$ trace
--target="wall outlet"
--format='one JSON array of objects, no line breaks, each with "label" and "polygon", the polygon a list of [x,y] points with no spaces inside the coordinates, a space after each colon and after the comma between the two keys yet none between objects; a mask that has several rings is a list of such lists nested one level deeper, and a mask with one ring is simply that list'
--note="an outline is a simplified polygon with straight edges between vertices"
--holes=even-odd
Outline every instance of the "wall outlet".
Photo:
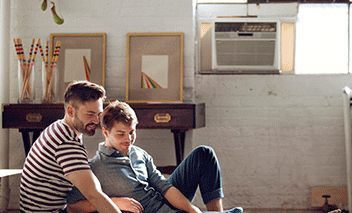
[{"label": "wall outlet", "polygon": [[312,187],[311,190],[311,207],[321,207],[323,206],[325,202],[325,198],[321,197],[324,195],[330,195],[330,199],[329,197],[328,200],[329,205],[335,204],[335,205],[339,206],[343,206],[348,203],[348,197],[347,186],[333,186],[329,187]]}]

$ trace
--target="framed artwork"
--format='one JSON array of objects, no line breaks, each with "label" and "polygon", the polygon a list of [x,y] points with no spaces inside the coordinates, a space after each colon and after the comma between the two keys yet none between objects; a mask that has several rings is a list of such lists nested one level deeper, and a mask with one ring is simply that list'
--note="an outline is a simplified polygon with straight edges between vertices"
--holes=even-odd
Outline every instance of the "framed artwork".
[{"label": "framed artwork", "polygon": [[126,102],[134,103],[161,102],[182,102],[183,90],[183,33],[131,33],[127,35],[127,52],[126,57],[127,61],[126,66]]},{"label": "framed artwork", "polygon": [[64,93],[66,88],[71,81],[78,80],[85,80],[105,86],[105,65],[106,43],[106,33],[89,33],[87,34],[50,34],[50,58],[52,58],[56,42],[61,40],[61,47],[57,63],[56,77],[58,78],[58,93],[57,95],[59,102],[64,102]]}]

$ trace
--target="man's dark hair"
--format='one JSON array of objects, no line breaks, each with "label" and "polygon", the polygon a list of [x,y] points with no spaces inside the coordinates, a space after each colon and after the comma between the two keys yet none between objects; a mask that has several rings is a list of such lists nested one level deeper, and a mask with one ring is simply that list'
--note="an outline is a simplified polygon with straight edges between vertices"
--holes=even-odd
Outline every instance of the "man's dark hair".
[{"label": "man's dark hair", "polygon": [[126,125],[138,124],[138,120],[134,110],[130,107],[127,103],[118,101],[114,101],[107,106],[105,108],[101,115],[101,125],[109,131],[111,131],[112,127],[115,125],[116,121],[117,123],[121,122]]},{"label": "man's dark hair", "polygon": [[65,108],[69,105],[73,105],[76,109],[78,106],[74,103],[79,103],[83,104],[86,102],[94,100],[94,101],[99,99],[100,97],[104,101],[106,97],[105,94],[105,89],[101,86],[97,84],[86,81],[73,81],[67,86],[64,97],[65,104]]}]

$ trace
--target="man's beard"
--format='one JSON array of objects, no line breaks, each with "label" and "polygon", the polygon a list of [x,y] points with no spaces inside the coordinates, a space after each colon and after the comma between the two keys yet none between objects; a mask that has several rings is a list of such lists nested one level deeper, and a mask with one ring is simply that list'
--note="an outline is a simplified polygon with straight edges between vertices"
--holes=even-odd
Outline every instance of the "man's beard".
[{"label": "man's beard", "polygon": [[[93,136],[95,133],[95,132],[97,125],[94,123],[89,123],[86,125],[84,125],[84,124],[77,116],[76,114],[75,117],[73,124],[74,127],[77,131],[89,136]],[[89,125],[94,125],[95,128],[94,128],[90,130],[89,131],[88,126],[91,126]]]}]

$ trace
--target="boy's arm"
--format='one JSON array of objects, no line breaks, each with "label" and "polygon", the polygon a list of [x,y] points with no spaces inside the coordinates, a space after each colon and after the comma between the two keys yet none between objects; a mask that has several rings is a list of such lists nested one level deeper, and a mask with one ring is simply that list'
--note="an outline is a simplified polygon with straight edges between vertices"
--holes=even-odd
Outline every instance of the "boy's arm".
[{"label": "boy's arm", "polygon": [[121,213],[120,209],[119,209],[107,195],[103,193],[100,184],[98,180],[91,170],[79,170],[81,171],[76,171],[68,174],[67,176],[71,183],[75,185],[87,199],[99,212],[104,213],[115,213]]},{"label": "boy's arm", "polygon": [[190,213],[201,213],[200,209],[192,204],[176,187],[172,187],[168,189],[164,196],[168,201],[168,202],[176,208]]}]

